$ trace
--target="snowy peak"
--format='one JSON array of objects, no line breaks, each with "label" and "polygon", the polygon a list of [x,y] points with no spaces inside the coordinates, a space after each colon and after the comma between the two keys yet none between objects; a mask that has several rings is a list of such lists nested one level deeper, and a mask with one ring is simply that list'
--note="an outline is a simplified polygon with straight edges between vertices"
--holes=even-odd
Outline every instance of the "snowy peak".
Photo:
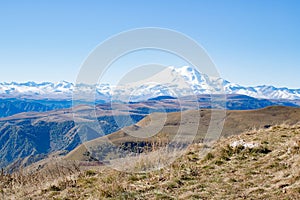
[{"label": "snowy peak", "polygon": [[[192,94],[218,94],[223,92],[224,90],[226,94],[239,94],[246,95],[257,98],[274,99],[300,99],[300,89],[277,88],[273,86],[269,86],[265,85],[252,87],[246,87],[236,84],[230,82],[221,78],[213,78],[201,73],[194,68],[189,66],[184,66],[180,68],[169,67],[147,79],[138,82],[125,85],[116,86],[112,86],[109,84],[99,84],[94,87],[93,85],[81,84],[76,85],[76,88],[86,93],[91,93],[96,89],[97,99],[111,99],[120,100],[124,98],[137,101],[152,98],[158,96],[171,96],[178,97],[179,95],[183,96]],[[72,99],[75,84],[65,81],[61,81],[56,83],[46,82],[38,83],[31,81],[24,83],[18,83],[14,82],[8,83],[0,83],[0,97],[5,98],[14,98],[51,99]]]},{"label": "snowy peak", "polygon": [[202,74],[198,71],[192,67],[188,66],[183,66],[185,67],[178,68],[174,68],[175,71],[185,78],[186,81],[193,85],[196,84],[202,83],[207,81],[204,76],[203,74]]}]

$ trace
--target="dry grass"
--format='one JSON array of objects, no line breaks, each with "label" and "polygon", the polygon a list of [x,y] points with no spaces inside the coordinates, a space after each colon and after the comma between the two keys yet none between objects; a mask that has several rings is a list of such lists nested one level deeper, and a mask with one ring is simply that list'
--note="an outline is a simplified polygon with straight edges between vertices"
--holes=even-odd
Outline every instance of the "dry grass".
[{"label": "dry grass", "polygon": [[[61,167],[51,166],[53,178],[36,175],[42,174],[40,170],[33,174],[13,178],[9,175],[0,175],[1,182],[0,191],[5,199],[300,199],[300,125],[291,126],[287,125],[277,125],[267,129],[251,130],[240,135],[222,139],[215,144],[209,153],[202,157],[203,147],[202,143],[191,145],[185,155],[181,157],[169,166],[159,170],[147,173],[129,173],[121,172],[105,167],[96,168],[83,171],[74,168],[74,173],[68,170],[54,174],[54,170],[61,170]],[[257,144],[254,148],[246,148],[242,146],[231,147],[232,143],[240,140]],[[44,169],[43,173],[49,174]]]},{"label": "dry grass", "polygon": [[31,168],[20,170],[12,174],[8,174],[2,171],[0,175],[0,192],[2,196],[2,199],[21,199],[27,196],[34,197],[36,191],[45,191],[45,187],[49,188],[49,190],[55,190],[58,186],[66,188],[75,183],[78,174],[82,173],[79,165],[75,162],[66,162],[60,159],[52,159],[48,161],[47,165],[34,164]]}]

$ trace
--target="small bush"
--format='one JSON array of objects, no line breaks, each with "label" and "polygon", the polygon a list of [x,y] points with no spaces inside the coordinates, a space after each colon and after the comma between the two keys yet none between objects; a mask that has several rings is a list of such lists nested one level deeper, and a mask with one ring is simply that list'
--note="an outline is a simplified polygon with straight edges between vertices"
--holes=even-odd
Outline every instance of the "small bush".
[{"label": "small bush", "polygon": [[205,155],[204,161],[212,160],[215,156],[213,154],[209,152],[206,156]]}]

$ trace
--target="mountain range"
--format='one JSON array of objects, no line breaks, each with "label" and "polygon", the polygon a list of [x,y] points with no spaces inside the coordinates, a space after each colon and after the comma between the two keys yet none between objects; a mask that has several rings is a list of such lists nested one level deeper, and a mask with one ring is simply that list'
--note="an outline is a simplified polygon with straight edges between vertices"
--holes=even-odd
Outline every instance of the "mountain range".
[{"label": "mountain range", "polygon": [[[91,113],[95,112],[98,121],[103,129],[103,136],[120,130],[124,127],[135,124],[149,114],[157,112],[180,112],[180,111],[218,108],[232,110],[250,110],[274,106],[300,107],[300,89],[277,88],[272,86],[245,87],[231,83],[221,78],[210,77],[197,71],[191,67],[183,67],[179,68],[169,67],[160,72],[140,81],[125,83],[115,86],[107,84],[90,85],[81,83],[76,85],[65,81],[57,83],[46,82],[42,83],[31,82],[23,83],[0,83],[0,167],[6,167],[12,165],[17,167],[24,158],[28,158],[25,165],[41,159],[52,153],[61,151],[66,153],[71,151],[83,142],[100,137],[99,133],[85,126],[74,123],[74,112],[82,121],[90,121]],[[79,98],[92,94],[96,87],[96,102],[92,102],[87,99],[75,98],[75,106],[72,98],[76,91],[80,92]],[[278,123],[290,118],[286,113],[286,109],[281,109],[280,114],[281,118]],[[222,98],[221,91],[225,90],[226,98]],[[262,126],[271,122],[258,118],[263,121]],[[234,122],[240,125],[242,117]],[[298,115],[292,119],[299,120]],[[299,109],[294,108],[297,114]],[[84,135],[84,140],[79,135]]]},{"label": "mountain range", "polygon": [[221,78],[210,77],[205,74],[201,73],[192,67],[185,66],[180,68],[170,67],[147,79],[133,83],[116,86],[104,83],[95,85],[83,84],[85,83],[77,84],[71,83],[66,81],[62,81],[57,83],[48,82],[38,83],[34,82],[20,83],[15,82],[7,83],[0,83],[0,97],[5,98],[47,99],[66,100],[72,99],[74,88],[75,88],[81,92],[88,93],[92,92],[96,89],[96,99],[106,101],[113,99],[116,100],[130,99],[132,101],[140,101],[159,96],[186,96],[194,94],[198,95],[203,94],[217,94],[222,93],[222,89],[227,94],[242,94],[256,98],[271,99],[279,99],[300,100],[300,89],[279,88],[272,86],[265,85],[250,87],[241,86],[241,85],[230,82]]}]

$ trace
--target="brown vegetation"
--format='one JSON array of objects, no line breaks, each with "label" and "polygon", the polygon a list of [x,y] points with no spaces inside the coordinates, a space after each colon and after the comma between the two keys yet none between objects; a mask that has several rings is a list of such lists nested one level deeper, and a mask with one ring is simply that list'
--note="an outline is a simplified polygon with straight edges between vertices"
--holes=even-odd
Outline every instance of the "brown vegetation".
[{"label": "brown vegetation", "polygon": [[[1,184],[0,191],[6,199],[128,199],[300,199],[300,125],[274,125],[268,128],[248,131],[242,134],[222,139],[213,145],[212,149],[202,157],[203,144],[192,144],[183,156],[170,165],[160,170],[148,173],[132,173],[120,172],[103,166],[77,170],[74,164],[71,172],[61,171],[63,167],[49,166],[45,166],[43,170],[31,173],[30,178],[26,175],[1,175]],[[243,145],[233,145],[238,141],[243,141],[243,144],[255,144],[250,147]],[[52,173],[54,177],[48,177]]]}]

